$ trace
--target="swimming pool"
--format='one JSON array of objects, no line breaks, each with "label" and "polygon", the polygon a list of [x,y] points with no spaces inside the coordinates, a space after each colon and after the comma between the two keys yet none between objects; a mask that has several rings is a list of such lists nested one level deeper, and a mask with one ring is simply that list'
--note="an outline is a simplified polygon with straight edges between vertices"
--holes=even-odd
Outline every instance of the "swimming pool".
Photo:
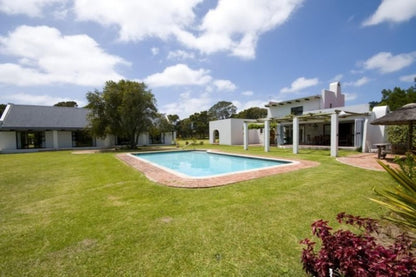
[{"label": "swimming pool", "polygon": [[235,155],[202,151],[169,151],[171,152],[141,153],[133,154],[133,156],[141,160],[145,161],[179,176],[191,178],[203,178],[220,176],[228,174],[238,173],[270,168],[291,164],[294,162],[290,161]]}]

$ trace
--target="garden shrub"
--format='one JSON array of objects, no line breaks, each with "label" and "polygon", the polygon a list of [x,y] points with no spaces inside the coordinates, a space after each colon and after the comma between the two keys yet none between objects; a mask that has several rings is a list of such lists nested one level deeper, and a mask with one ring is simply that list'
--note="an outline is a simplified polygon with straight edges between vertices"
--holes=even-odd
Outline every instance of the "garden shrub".
[{"label": "garden shrub", "polygon": [[305,272],[313,276],[416,276],[416,261],[411,251],[412,245],[410,237],[406,234],[402,234],[396,237],[393,245],[386,247],[378,243],[375,237],[370,233],[377,233],[379,228],[377,221],[369,218],[362,218],[358,216],[347,215],[341,212],[337,217],[338,222],[355,226],[362,230],[363,234],[356,234],[348,230],[340,230],[333,232],[327,221],[320,220],[316,221],[311,225],[313,235],[317,236],[321,241],[321,249],[315,253],[315,242],[305,239],[300,242],[306,246],[302,253],[302,261]]},{"label": "garden shrub", "polygon": [[396,182],[395,186],[382,190],[378,190],[374,189],[378,197],[376,198],[371,198],[369,199],[387,208],[392,212],[388,215],[383,217],[397,224],[400,224],[416,230],[416,189],[415,164],[414,156],[412,154],[408,154],[405,160],[400,163],[400,169],[394,169],[380,161],[379,163],[389,174]]}]

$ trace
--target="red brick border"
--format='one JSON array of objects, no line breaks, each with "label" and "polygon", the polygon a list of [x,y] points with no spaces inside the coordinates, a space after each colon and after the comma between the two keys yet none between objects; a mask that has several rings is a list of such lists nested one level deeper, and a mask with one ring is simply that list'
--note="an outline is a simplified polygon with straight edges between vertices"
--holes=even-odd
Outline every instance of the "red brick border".
[{"label": "red brick border", "polygon": [[[229,175],[206,178],[184,178],[166,171],[149,163],[144,162],[128,154],[124,153],[122,154],[117,154],[116,157],[128,165],[144,173],[147,178],[155,182],[168,186],[186,188],[205,188],[225,185],[247,180],[288,172],[296,170],[318,166],[318,162],[302,160],[293,160],[295,163],[277,167],[246,172],[230,174]],[[264,158],[270,158],[269,156]]]}]

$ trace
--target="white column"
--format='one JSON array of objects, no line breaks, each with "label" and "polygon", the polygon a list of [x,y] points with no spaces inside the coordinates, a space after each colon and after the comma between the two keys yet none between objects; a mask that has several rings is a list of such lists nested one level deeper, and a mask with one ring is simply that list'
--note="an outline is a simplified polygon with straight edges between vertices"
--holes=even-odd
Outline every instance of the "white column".
[{"label": "white column", "polygon": [[281,123],[277,123],[276,128],[276,144],[278,148],[281,144],[281,136],[282,132],[281,127]]},{"label": "white column", "polygon": [[293,120],[293,136],[292,134],[293,140],[292,144],[293,146],[293,152],[294,154],[298,154],[299,152],[299,119],[298,117],[294,117]]},{"label": "white column", "polygon": [[53,130],[52,132],[53,136],[53,147],[54,149],[58,149],[59,147],[58,131],[57,130]]},{"label": "white column", "polygon": [[332,158],[333,157],[337,157],[338,153],[338,128],[339,124],[338,115],[339,114],[335,113],[331,115],[331,152],[330,150]]},{"label": "white column", "polygon": [[365,118],[364,123],[363,129],[362,144],[362,151],[363,153],[368,152],[370,151],[369,147],[367,143],[368,127],[368,118]]},{"label": "white column", "polygon": [[270,120],[266,120],[264,126],[264,150],[265,152],[269,152],[270,148]]},{"label": "white column", "polygon": [[244,150],[248,150],[248,139],[249,141],[248,136],[248,122],[244,122],[243,125],[243,136],[244,146]]}]

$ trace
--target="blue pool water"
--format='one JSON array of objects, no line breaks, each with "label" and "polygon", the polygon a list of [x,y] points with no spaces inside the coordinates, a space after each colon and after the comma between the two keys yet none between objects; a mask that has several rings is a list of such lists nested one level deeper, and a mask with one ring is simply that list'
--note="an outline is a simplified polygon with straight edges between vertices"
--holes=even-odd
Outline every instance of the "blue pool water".
[{"label": "blue pool water", "polygon": [[226,174],[259,169],[272,167],[292,163],[289,161],[284,161],[280,160],[256,158],[241,156],[219,154],[202,151],[176,151],[172,152],[146,153],[133,154],[136,157],[152,163],[156,165],[172,171],[191,177],[211,177]]}]

